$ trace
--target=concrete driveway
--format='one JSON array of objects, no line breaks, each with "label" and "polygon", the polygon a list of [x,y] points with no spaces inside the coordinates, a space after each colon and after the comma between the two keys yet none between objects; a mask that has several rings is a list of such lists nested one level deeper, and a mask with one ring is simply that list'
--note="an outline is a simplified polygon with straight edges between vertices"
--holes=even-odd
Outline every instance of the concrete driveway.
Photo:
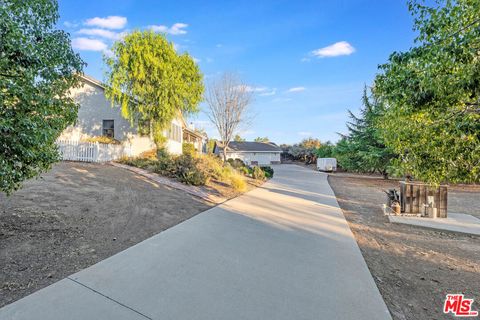
[{"label": "concrete driveway", "polygon": [[391,319],[387,307],[382,299],[324,174],[291,165],[275,166],[275,178],[251,192],[211,209],[103,261],[14,303],[0,309],[1,319],[247,319],[366,319]]}]

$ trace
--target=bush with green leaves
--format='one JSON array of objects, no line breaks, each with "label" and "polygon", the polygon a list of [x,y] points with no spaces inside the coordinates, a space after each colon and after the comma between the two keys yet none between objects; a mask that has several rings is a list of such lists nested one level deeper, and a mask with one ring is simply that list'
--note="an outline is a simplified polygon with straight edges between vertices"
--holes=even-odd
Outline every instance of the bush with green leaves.
[{"label": "bush with green leaves", "polygon": [[182,145],[182,154],[187,155],[194,156],[196,152],[195,153],[195,148],[193,144],[188,142],[184,142]]},{"label": "bush with green leaves", "polygon": [[274,169],[272,167],[268,166],[263,166],[260,168],[264,171],[265,177],[269,179],[273,177],[274,173]]},{"label": "bush with green leaves", "polygon": [[327,143],[322,143],[319,148],[317,148],[315,152],[318,159],[319,158],[331,158],[335,157],[335,145],[333,144],[329,141],[325,142]]},{"label": "bush with green leaves", "polygon": [[260,180],[265,180],[266,176],[265,177],[265,172],[258,166],[254,166],[253,168],[252,177],[253,179]]},{"label": "bush with green leaves", "polygon": [[[228,164],[224,164],[218,156],[206,155],[197,155],[193,156],[189,155],[172,156],[166,153],[160,153],[158,159],[148,158],[123,158],[118,162],[152,171],[166,177],[174,178],[183,183],[191,185],[205,185],[211,179],[218,180],[230,184],[236,190],[242,192],[246,189],[246,183],[244,178],[238,171]],[[247,170],[249,173],[249,168],[241,167]]]},{"label": "bush with green leaves", "polygon": [[205,185],[209,178],[207,172],[198,168],[197,166],[197,162],[195,158],[189,155],[182,155],[177,157],[174,161],[175,171],[175,177],[181,182],[186,184],[198,186],[199,185]]},{"label": "bush with green leaves", "polygon": [[227,159],[227,161],[233,168],[238,169],[246,166],[242,159],[237,158],[235,159],[229,158],[231,159]]},{"label": "bush with green leaves", "polygon": [[253,171],[250,167],[245,166],[243,167],[242,167],[238,169],[237,168],[238,172],[239,172],[245,176],[251,176],[251,175]]},{"label": "bush with green leaves", "polygon": [[132,166],[144,169],[150,169],[156,167],[157,163],[157,161],[153,159],[147,158],[138,158],[124,157],[126,158],[119,159],[118,162],[131,166]]},{"label": "bush with green leaves", "polygon": [[175,175],[176,169],[175,162],[173,158],[169,156],[165,156],[167,157],[162,157],[158,158],[153,169],[154,172],[164,176],[170,177],[174,177]]},{"label": "bush with green leaves", "polygon": [[198,155],[196,158],[198,168],[199,166],[200,170],[202,170],[208,174],[208,176],[213,178],[214,179],[221,179],[221,178],[223,174],[223,167],[224,167],[223,163],[219,157],[212,155]]},{"label": "bush with green leaves", "polygon": [[79,85],[79,77],[85,64],[77,53],[73,51],[68,33],[57,29],[58,13],[58,3],[54,0],[1,0],[0,5],[0,191],[10,193],[19,188],[24,180],[34,177],[49,169],[53,163],[60,159],[55,141],[67,126],[73,124],[77,117],[78,105],[69,94],[71,88]]}]

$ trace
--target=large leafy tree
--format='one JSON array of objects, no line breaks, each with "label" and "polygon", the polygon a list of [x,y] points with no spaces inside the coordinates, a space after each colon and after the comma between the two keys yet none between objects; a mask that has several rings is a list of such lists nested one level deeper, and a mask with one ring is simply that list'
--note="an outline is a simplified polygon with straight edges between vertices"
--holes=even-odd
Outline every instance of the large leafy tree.
[{"label": "large leafy tree", "polygon": [[51,164],[59,159],[55,142],[61,132],[76,119],[78,106],[68,94],[70,88],[77,85],[79,80],[77,74],[82,72],[84,62],[72,50],[68,34],[55,28],[58,17],[58,3],[53,0],[1,0],[0,5],[0,190],[8,193],[20,187],[21,182],[50,168]]},{"label": "large leafy tree", "polygon": [[115,42],[112,48],[112,54],[104,57],[108,68],[106,76],[107,89],[106,93],[113,103],[121,106],[123,116],[133,122],[141,120],[151,124],[158,147],[163,143],[161,133],[171,121],[181,113],[186,115],[197,111],[204,91],[203,76],[193,58],[187,53],[180,54],[176,52],[173,44],[167,40],[165,35],[149,31],[136,31],[126,35],[122,40]]},{"label": "large leafy tree", "polygon": [[415,18],[414,27],[418,32],[414,47],[406,52],[396,52],[391,55],[388,62],[380,67],[382,72],[375,78],[374,91],[385,103],[387,109],[381,125],[383,129],[385,142],[401,155],[402,160],[399,164],[403,170],[417,178],[434,184],[446,181],[453,182],[480,182],[480,40],[480,1],[476,0],[436,1],[436,6],[431,7],[416,1],[409,1],[409,7]]}]

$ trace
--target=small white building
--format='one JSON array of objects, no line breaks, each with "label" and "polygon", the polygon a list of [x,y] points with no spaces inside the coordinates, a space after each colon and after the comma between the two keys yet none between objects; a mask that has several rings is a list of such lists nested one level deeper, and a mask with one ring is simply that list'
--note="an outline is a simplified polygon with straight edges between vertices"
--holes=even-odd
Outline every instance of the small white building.
[{"label": "small white building", "polygon": [[[279,164],[281,161],[281,157],[282,149],[273,142],[246,142],[248,141],[241,142],[233,141],[235,142],[230,142],[227,148],[227,159],[240,159],[247,165],[254,166],[252,165],[266,166],[272,164]],[[223,148],[220,143],[217,143],[214,149],[214,153],[223,156]]]},{"label": "small white building", "polygon": [[[83,83],[81,87],[72,89],[71,93],[80,106],[75,124],[67,128],[58,139],[80,141],[89,137],[106,136],[120,141],[124,146],[128,146],[132,156],[135,156],[145,151],[155,149],[155,144],[149,128],[145,126],[141,127],[138,123],[131,124],[130,121],[122,117],[120,107],[112,105],[105,95],[105,88],[101,82],[89,76],[81,75],[82,84]],[[169,129],[164,132],[165,137],[167,137],[166,147],[169,153],[174,154],[181,154],[184,132],[186,130],[190,132],[182,116],[180,116],[171,122]],[[196,140],[192,141],[198,146],[202,146],[203,140],[200,135],[195,136],[193,132],[189,138],[190,141],[195,138],[200,139],[200,142]]]}]

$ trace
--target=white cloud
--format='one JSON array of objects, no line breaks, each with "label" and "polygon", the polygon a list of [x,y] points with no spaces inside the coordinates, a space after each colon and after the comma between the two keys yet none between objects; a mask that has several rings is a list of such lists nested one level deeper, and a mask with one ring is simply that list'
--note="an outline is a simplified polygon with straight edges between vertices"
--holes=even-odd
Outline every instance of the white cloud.
[{"label": "white cloud", "polygon": [[175,23],[170,27],[163,25],[150,25],[149,27],[152,31],[157,32],[165,33],[173,35],[180,35],[185,34],[188,32],[184,29],[188,27],[188,24],[182,23]]},{"label": "white cloud", "polygon": [[355,52],[355,48],[352,45],[345,41],[341,41],[333,44],[329,46],[323,48],[317,49],[311,52],[312,55],[318,57],[322,58],[325,57],[333,57],[345,55],[349,55]]},{"label": "white cloud", "polygon": [[81,37],[80,37],[72,39],[72,44],[73,48],[81,50],[90,51],[103,51],[107,50],[107,46],[103,41],[96,39],[92,39]]},{"label": "white cloud", "polygon": [[118,16],[109,16],[105,18],[103,18],[97,17],[85,20],[85,25],[91,26],[95,26],[103,28],[112,29],[120,29],[124,28],[127,23],[127,19],[126,17]]},{"label": "white cloud", "polygon": [[193,57],[191,58],[195,61],[194,62],[198,64],[200,61],[201,63],[201,59],[195,58],[197,57]]},{"label": "white cloud", "polygon": [[275,88],[274,88],[270,90],[259,94],[261,96],[272,96],[276,94],[277,89]]},{"label": "white cloud", "polygon": [[[275,95],[276,93],[277,88],[269,88],[264,86],[260,87],[245,86],[245,91],[249,92],[253,92],[258,94],[261,96],[268,96]],[[241,87],[242,86],[238,87],[241,88]]]},{"label": "white cloud", "polygon": [[96,28],[92,28],[94,29],[81,29],[76,33],[86,35],[102,37],[103,38],[115,40],[121,38],[121,33],[119,33],[108,30]]},{"label": "white cloud", "polygon": [[223,47],[223,44],[220,43],[215,45],[217,46],[215,47],[219,48]]},{"label": "white cloud", "polygon": [[302,132],[298,132],[298,135],[303,136],[312,136],[312,132],[304,131],[300,131]]},{"label": "white cloud", "polygon": [[306,90],[306,88],[304,87],[293,87],[287,90],[288,93],[301,92]]}]

